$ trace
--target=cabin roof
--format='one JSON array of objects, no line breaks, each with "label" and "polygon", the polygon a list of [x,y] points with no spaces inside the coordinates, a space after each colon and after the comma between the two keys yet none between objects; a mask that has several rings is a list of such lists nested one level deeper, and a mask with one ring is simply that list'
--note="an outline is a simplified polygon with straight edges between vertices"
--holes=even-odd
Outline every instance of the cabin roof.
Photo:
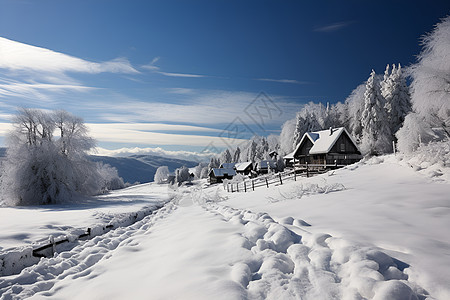
[{"label": "cabin roof", "polygon": [[263,160],[258,163],[258,169],[265,169],[270,167],[271,168],[276,168],[276,161],[272,160]]},{"label": "cabin roof", "polygon": [[222,163],[220,166],[220,168],[231,169],[233,169],[234,168],[236,163]]},{"label": "cabin roof", "polygon": [[332,148],[344,131],[358,150],[359,149],[356,143],[352,137],[344,127],[339,128],[331,128],[331,129],[314,132],[308,132],[304,134],[299,144],[298,144],[294,153],[298,151],[304,140],[306,138],[310,139],[313,144],[308,154],[321,154],[328,153]]},{"label": "cabin roof", "polygon": [[236,171],[245,171],[248,167],[252,165],[252,162],[244,162],[240,163],[236,163],[235,166]]},{"label": "cabin roof", "polygon": [[211,175],[211,171],[215,177],[223,177],[226,175],[230,176],[234,176],[236,175],[236,171],[234,169],[230,168],[214,168],[210,171],[210,175]]},{"label": "cabin roof", "polygon": [[294,157],[295,151],[292,152],[288,154],[283,157],[285,159],[293,159]]}]

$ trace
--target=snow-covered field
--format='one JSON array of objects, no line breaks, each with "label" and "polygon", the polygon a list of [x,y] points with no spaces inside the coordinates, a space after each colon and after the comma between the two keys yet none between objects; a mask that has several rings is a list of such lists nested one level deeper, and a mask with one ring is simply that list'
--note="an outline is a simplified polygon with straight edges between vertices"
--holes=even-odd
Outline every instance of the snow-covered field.
[{"label": "snow-covered field", "polygon": [[[420,172],[391,156],[374,159],[312,178],[286,182],[281,186],[273,186],[246,193],[226,193],[220,185],[201,189],[202,183],[173,191],[164,185],[148,184],[134,187],[100,197],[99,202],[87,202],[79,205],[26,208],[1,208],[0,252],[7,253],[9,248],[45,239],[50,235],[69,234],[74,229],[110,223],[149,206],[172,199],[164,207],[128,226],[123,226],[87,240],[75,240],[70,248],[23,270],[20,274],[0,277],[1,299],[24,298],[87,299],[355,299],[450,299],[450,185],[447,179],[448,171],[442,169],[433,173]],[[326,193],[326,187],[345,186],[344,190]]]}]

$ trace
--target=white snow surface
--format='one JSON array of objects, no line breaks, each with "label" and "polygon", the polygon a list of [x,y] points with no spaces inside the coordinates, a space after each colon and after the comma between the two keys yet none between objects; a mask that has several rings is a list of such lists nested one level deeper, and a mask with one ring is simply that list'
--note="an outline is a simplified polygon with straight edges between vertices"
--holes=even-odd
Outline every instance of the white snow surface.
[{"label": "white snow surface", "polygon": [[[149,184],[134,187],[102,196],[99,203],[93,202],[70,206],[22,208],[0,208],[0,227],[9,229],[1,232],[0,254],[15,245],[19,246],[51,234],[59,234],[96,222],[107,223],[118,214],[139,211],[145,207],[172,199],[164,207],[129,226],[123,226],[88,240],[74,242],[72,247],[23,270],[20,274],[0,277],[0,299],[18,299],[30,297],[36,299],[314,299],[450,299],[450,185],[445,176],[428,176],[391,156],[376,158],[308,179],[284,180],[283,185],[259,188],[248,193],[226,193],[220,185],[208,187],[201,182],[193,186],[183,186],[174,192],[165,185]],[[440,173],[448,175],[448,170],[440,168]]]}]

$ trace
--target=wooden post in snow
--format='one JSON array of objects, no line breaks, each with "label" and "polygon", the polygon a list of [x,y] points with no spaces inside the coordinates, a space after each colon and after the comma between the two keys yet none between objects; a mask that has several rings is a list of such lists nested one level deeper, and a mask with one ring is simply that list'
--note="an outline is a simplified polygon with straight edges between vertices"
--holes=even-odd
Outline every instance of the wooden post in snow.
[{"label": "wooden post in snow", "polygon": [[268,189],[269,187],[268,181],[267,177],[265,179],[267,187]]},{"label": "wooden post in snow", "polygon": [[282,180],[281,173],[279,173],[280,184],[282,185],[283,184]]},{"label": "wooden post in snow", "polygon": [[244,180],[244,192],[247,192],[246,186],[246,182]]},{"label": "wooden post in snow", "polygon": [[309,169],[308,162],[306,162],[306,172],[308,178],[309,176]]},{"label": "wooden post in snow", "polygon": [[255,190],[254,187],[254,180],[252,180],[252,190],[254,191]]}]

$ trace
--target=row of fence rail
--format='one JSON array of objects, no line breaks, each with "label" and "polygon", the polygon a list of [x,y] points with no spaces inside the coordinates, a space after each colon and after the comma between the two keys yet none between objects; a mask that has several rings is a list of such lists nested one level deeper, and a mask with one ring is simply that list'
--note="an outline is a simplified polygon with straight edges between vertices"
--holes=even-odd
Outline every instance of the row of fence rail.
[{"label": "row of fence rail", "polygon": [[335,168],[342,167],[341,165],[333,164],[334,165],[312,164],[306,164],[304,165],[297,165],[301,167],[295,167],[291,170],[269,175],[257,177],[249,180],[245,180],[241,182],[235,182],[229,181],[224,184],[224,189],[228,192],[243,192],[254,191],[256,188],[263,187],[269,188],[270,185],[283,185],[283,181],[292,180],[297,181],[298,178],[304,177],[308,177],[324,173],[330,170],[330,168]]}]

